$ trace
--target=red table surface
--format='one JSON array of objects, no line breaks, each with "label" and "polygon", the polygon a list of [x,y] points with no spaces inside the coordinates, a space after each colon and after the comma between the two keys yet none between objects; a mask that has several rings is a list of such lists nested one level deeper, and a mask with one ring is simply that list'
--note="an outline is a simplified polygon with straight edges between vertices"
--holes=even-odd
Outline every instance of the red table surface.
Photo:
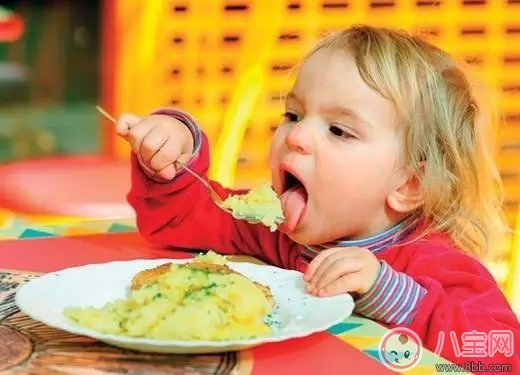
[{"label": "red table surface", "polygon": [[[12,240],[0,242],[0,269],[12,269],[36,272],[50,272],[69,267],[83,265],[89,263],[99,263],[116,260],[171,258],[189,258],[189,253],[177,251],[153,248],[135,233],[126,233],[124,234],[111,234],[27,240]],[[252,375],[266,375],[288,371],[303,374],[358,374],[362,373],[379,374],[394,374],[378,362],[333,335],[323,332],[304,338],[290,340],[280,343],[263,345],[252,350],[253,358]]]}]

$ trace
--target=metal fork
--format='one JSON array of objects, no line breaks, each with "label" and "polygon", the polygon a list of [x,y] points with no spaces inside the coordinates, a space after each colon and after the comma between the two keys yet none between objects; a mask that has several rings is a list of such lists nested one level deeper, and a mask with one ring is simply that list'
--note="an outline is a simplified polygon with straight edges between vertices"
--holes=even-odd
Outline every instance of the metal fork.
[{"label": "metal fork", "polygon": [[[204,185],[207,189],[213,202],[221,209],[226,212],[230,214],[234,217],[238,219],[245,220],[253,224],[260,222],[257,218],[243,217],[235,213],[231,210],[223,206],[224,199],[220,196],[207,180],[202,177],[182,162],[176,161],[174,163],[178,167],[182,168],[189,173]],[[105,117],[113,123],[116,124],[116,119],[107,112],[100,106],[96,106],[97,110]]]}]

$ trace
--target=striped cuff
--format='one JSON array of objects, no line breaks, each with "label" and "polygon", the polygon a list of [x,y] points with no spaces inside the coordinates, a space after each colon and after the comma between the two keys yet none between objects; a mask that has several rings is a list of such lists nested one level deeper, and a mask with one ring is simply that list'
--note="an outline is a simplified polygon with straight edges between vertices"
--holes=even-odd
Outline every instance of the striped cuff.
[{"label": "striped cuff", "polygon": [[411,277],[403,273],[395,271],[382,260],[380,273],[376,281],[370,290],[358,298],[356,302],[356,312],[366,317],[389,324],[408,324],[414,318],[418,305],[426,293],[426,289],[424,288]]},{"label": "striped cuff", "polygon": [[[195,160],[201,148],[202,140],[201,132],[200,128],[194,119],[189,115],[185,112],[177,109],[165,108],[154,111],[150,115],[163,115],[170,116],[180,121],[185,124],[190,131],[193,137],[194,141],[193,157],[188,164],[188,166]],[[144,162],[143,163],[139,156],[138,158],[140,166],[143,170],[148,176],[150,178],[156,182],[160,183],[171,182],[171,179],[170,181],[162,179],[156,176],[155,172],[146,166]],[[186,171],[182,169],[176,175],[174,179],[184,173]]]}]

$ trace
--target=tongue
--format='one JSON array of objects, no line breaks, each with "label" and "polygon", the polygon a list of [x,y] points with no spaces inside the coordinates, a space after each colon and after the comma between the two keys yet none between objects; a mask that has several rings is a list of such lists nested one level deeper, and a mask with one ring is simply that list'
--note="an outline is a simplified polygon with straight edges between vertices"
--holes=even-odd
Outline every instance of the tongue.
[{"label": "tongue", "polygon": [[301,186],[297,186],[290,189],[283,193],[280,198],[282,206],[283,211],[285,216],[285,221],[281,229],[288,233],[292,233],[299,222],[301,218],[307,202],[307,193],[305,189]]}]

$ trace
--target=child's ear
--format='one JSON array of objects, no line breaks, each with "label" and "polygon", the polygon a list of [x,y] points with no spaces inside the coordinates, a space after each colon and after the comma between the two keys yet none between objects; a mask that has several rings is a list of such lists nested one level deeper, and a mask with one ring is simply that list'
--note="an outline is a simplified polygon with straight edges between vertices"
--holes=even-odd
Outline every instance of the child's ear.
[{"label": "child's ear", "polygon": [[424,204],[424,198],[420,188],[420,183],[419,178],[415,175],[408,175],[407,177],[403,176],[401,183],[392,191],[390,193],[387,198],[387,203],[390,208],[396,212],[405,214],[411,212],[420,207]]}]

